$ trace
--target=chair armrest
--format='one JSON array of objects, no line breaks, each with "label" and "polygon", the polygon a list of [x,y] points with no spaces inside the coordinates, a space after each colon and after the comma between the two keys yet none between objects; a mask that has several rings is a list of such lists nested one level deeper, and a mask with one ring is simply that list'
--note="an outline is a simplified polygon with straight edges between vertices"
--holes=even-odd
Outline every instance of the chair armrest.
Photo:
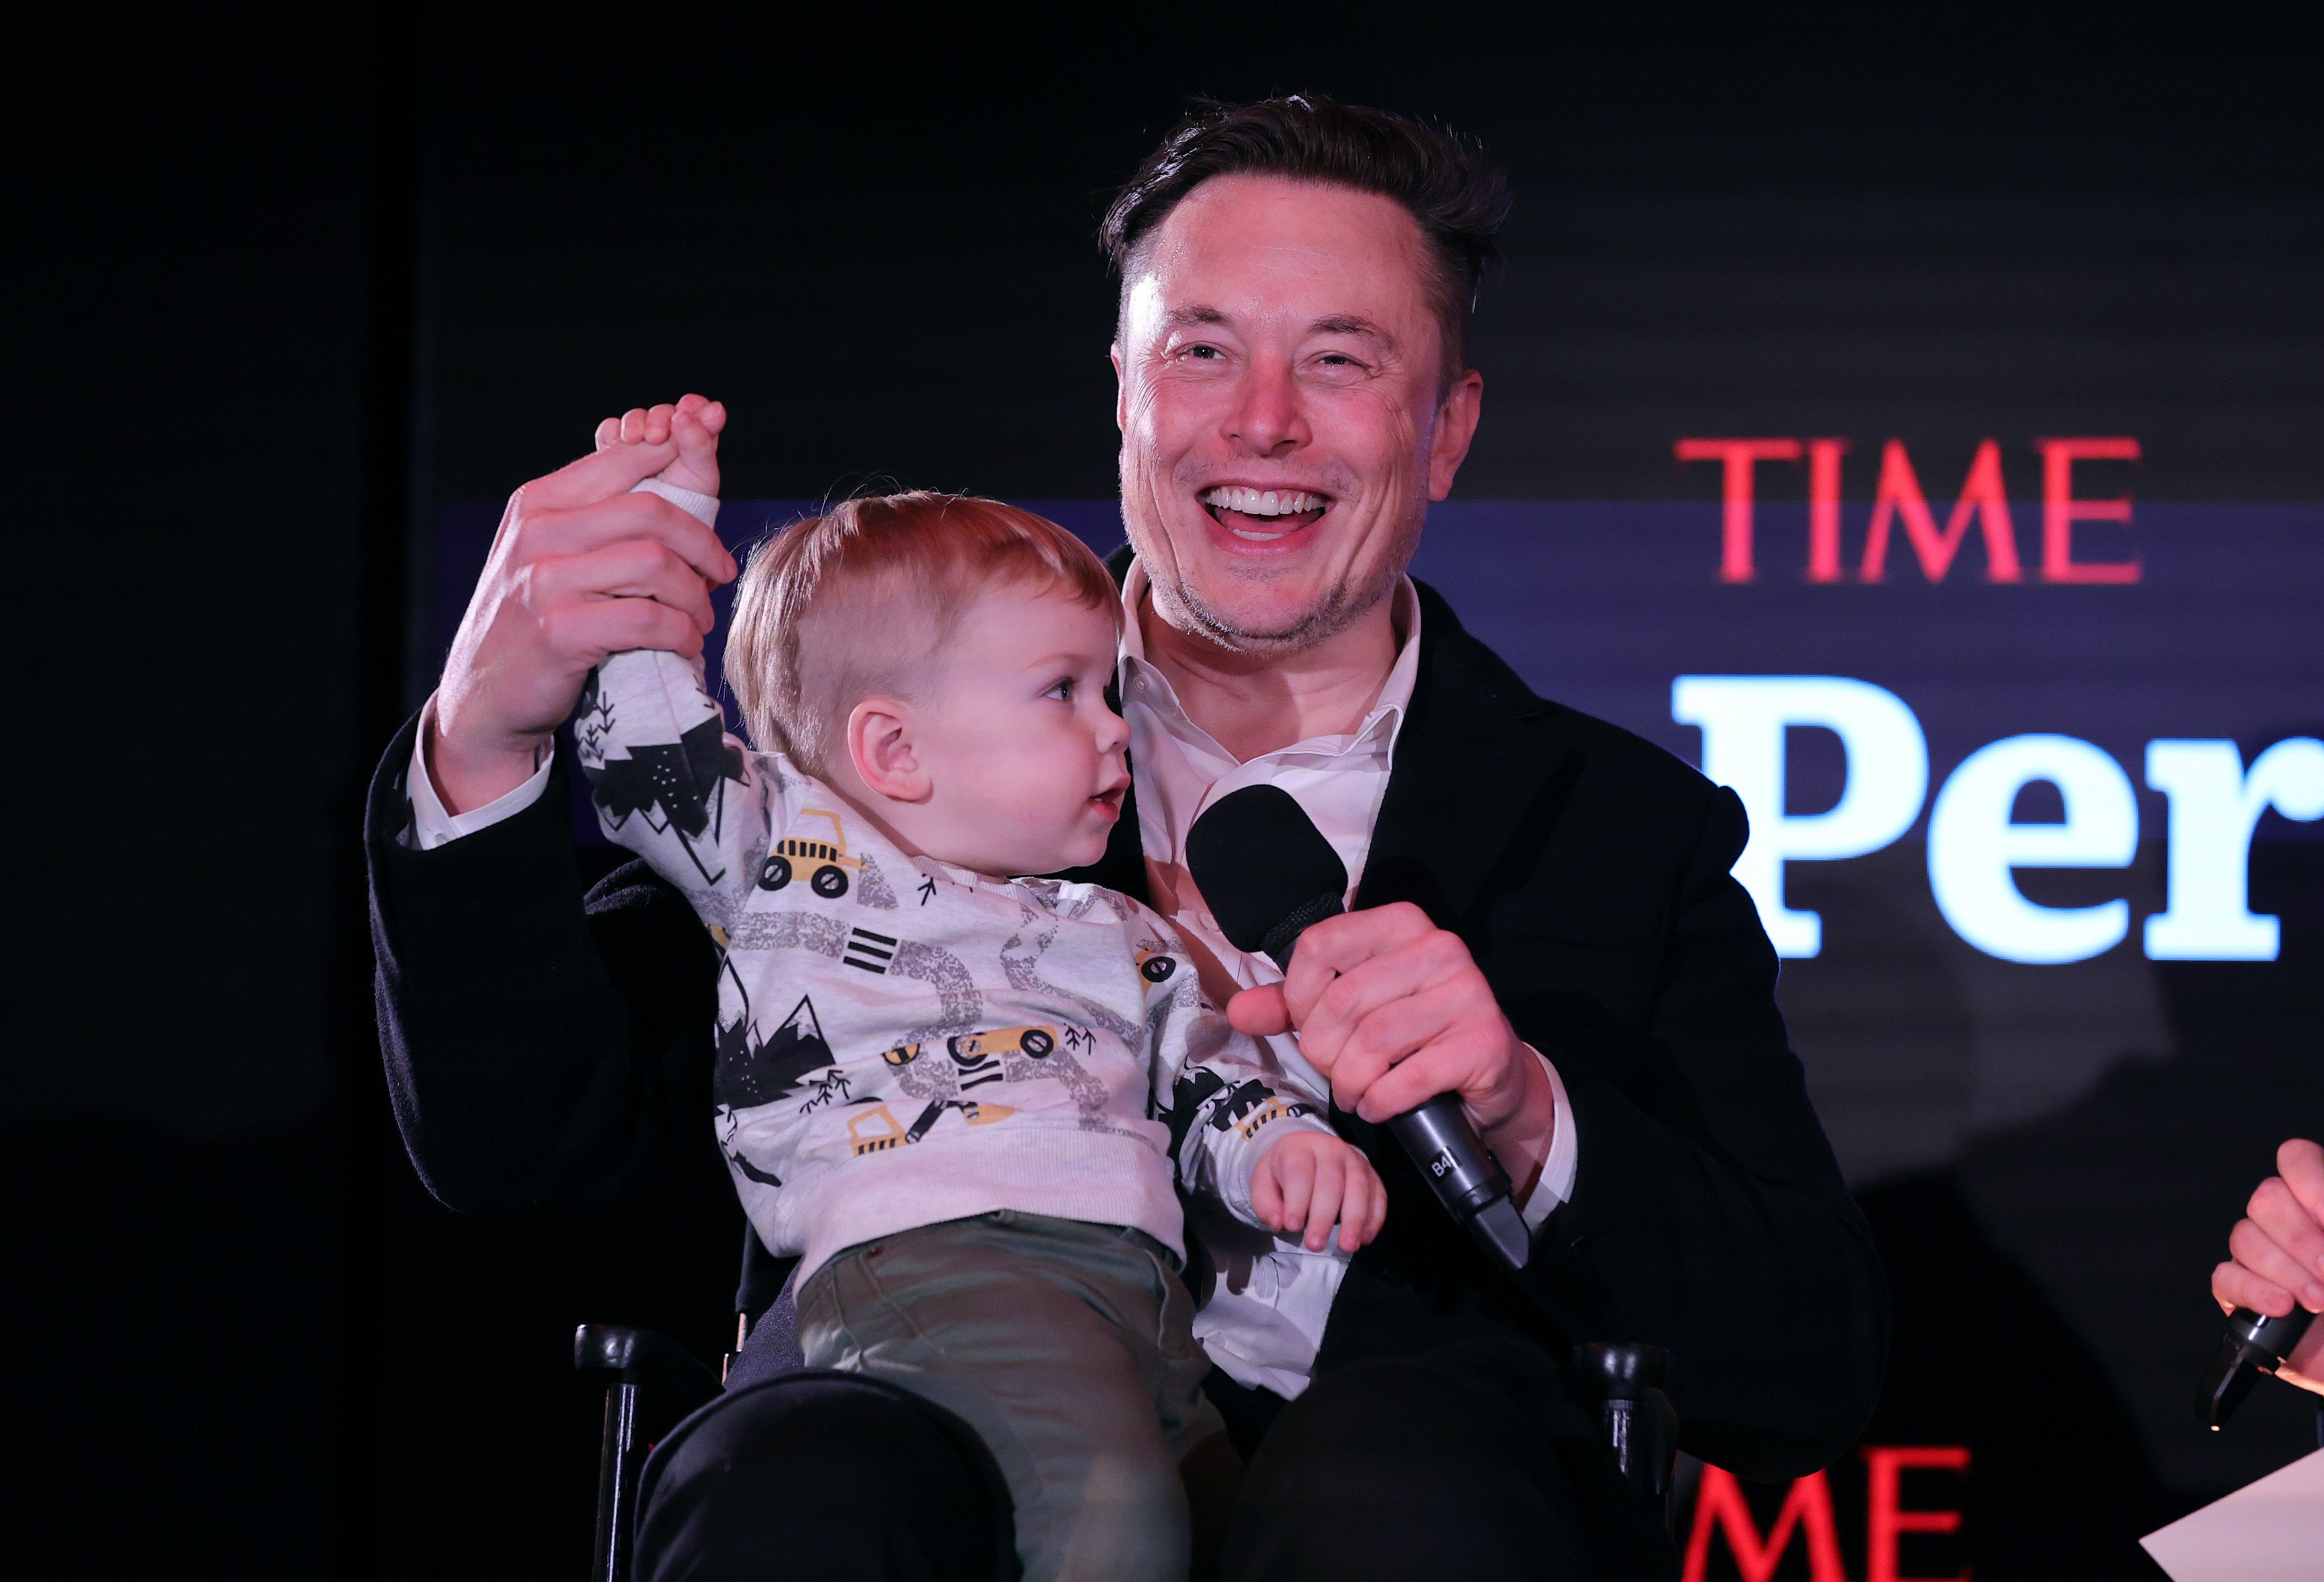
[{"label": "chair armrest", "polygon": [[669,1398],[683,1415],[714,1398],[721,1392],[720,1381],[713,1372],[677,1343],[656,1332],[626,1327],[582,1324],[576,1330],[574,1347],[575,1366],[577,1370],[617,1373],[623,1383],[642,1384]]}]

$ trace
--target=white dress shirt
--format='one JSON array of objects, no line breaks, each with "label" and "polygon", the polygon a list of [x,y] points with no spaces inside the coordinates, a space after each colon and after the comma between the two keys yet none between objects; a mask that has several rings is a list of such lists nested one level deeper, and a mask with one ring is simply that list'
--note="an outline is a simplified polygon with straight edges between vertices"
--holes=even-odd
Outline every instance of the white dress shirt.
[{"label": "white dress shirt", "polygon": [[[1399,651],[1376,703],[1353,733],[1311,738],[1242,762],[1188,719],[1168,679],[1144,656],[1139,616],[1149,587],[1143,568],[1134,561],[1123,590],[1125,617],[1119,672],[1152,906],[1185,935],[1207,987],[1221,1004],[1237,989],[1281,980],[1272,961],[1239,951],[1226,941],[1185,872],[1183,842],[1194,819],[1219,797],[1247,786],[1271,783],[1293,796],[1341,857],[1349,873],[1348,901],[1360,887],[1401,730],[1416,685],[1421,638],[1418,598],[1407,577],[1392,597]],[[1335,1249],[1309,1254],[1300,1243],[1251,1230],[1222,1212],[1206,1215],[1198,1208],[1193,1224],[1219,1273],[1214,1290],[1195,1318],[1194,1329],[1214,1362],[1240,1383],[1293,1398],[1305,1390],[1348,1258]],[[483,807],[455,815],[444,806],[426,767],[424,745],[433,726],[433,699],[421,716],[409,781],[413,814],[407,842],[424,851],[499,823],[537,802],[550,777],[548,755],[526,782]],[[1555,1107],[1551,1150],[1522,1213],[1535,1230],[1570,1195],[1579,1164],[1570,1102],[1554,1065],[1536,1052],[1549,1076]],[[1328,1102],[1328,1086],[1299,1054],[1295,1035],[1263,1041],[1284,1081],[1320,1102]],[[715,520],[715,500],[651,481],[642,485],[705,520]],[[1426,1206],[1407,1203],[1399,1212],[1432,1212]]]}]

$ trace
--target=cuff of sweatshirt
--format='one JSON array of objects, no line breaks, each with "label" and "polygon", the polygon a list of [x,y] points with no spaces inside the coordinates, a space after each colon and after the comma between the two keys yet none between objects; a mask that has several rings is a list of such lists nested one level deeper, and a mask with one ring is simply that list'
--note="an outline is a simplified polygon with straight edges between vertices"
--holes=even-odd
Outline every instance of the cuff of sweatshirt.
[{"label": "cuff of sweatshirt", "polygon": [[659,478],[649,478],[635,485],[631,492],[653,493],[677,506],[706,525],[715,529],[720,503],[717,497],[667,483]]},{"label": "cuff of sweatshirt", "polygon": [[1553,1211],[1571,1197],[1578,1169],[1578,1145],[1575,1134],[1572,1108],[1556,1067],[1529,1044],[1525,1047],[1541,1062],[1550,1080],[1554,1106],[1553,1135],[1548,1156],[1527,1200],[1519,1208],[1528,1231],[1537,1233]]},{"label": "cuff of sweatshirt", "polygon": [[543,752],[533,774],[521,785],[490,803],[464,814],[453,814],[443,805],[426,760],[426,744],[433,729],[434,700],[432,696],[422,711],[414,737],[412,760],[406,780],[412,815],[401,837],[404,845],[424,852],[498,823],[528,809],[538,801],[548,785],[553,763],[553,752]]}]

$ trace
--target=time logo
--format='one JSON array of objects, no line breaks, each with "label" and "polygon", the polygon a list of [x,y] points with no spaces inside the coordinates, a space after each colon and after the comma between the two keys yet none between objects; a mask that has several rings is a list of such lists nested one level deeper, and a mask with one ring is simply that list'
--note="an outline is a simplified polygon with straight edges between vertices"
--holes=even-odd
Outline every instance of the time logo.
[{"label": "time logo", "polygon": [[[1680,438],[1674,448],[1680,464],[1717,463],[1722,467],[1721,582],[1756,581],[1757,487],[1763,466],[1805,464],[1808,510],[1806,582],[1881,584],[1890,576],[1899,538],[1928,582],[1945,582],[1973,528],[1982,543],[1985,580],[1998,584],[2130,584],[2141,580],[2139,558],[2126,539],[2134,516],[2128,496],[2087,499],[2075,495],[2077,464],[2138,461],[2140,442],[2122,436],[2035,439],[2043,476],[2037,552],[2030,577],[2013,509],[2005,489],[2000,445],[1990,437],[1980,443],[1941,528],[1904,442],[1892,437],[1883,446],[1871,513],[1860,555],[1852,569],[1844,563],[1841,511],[1842,466],[1850,442],[1831,437]],[[2092,526],[2078,543],[2076,528],[2083,523]]]}]

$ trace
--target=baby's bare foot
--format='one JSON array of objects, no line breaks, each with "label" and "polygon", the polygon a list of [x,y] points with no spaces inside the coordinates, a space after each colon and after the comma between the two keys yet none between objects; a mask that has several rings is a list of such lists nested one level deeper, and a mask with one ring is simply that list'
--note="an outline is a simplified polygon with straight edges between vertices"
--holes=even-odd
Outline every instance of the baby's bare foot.
[{"label": "baby's bare foot", "polygon": [[618,418],[609,418],[599,425],[595,436],[596,448],[601,451],[616,446],[634,446],[670,449],[673,457],[656,475],[668,483],[706,494],[717,495],[720,482],[716,458],[717,439],[727,417],[722,403],[691,393],[674,405],[665,404],[648,409],[634,409]]}]

